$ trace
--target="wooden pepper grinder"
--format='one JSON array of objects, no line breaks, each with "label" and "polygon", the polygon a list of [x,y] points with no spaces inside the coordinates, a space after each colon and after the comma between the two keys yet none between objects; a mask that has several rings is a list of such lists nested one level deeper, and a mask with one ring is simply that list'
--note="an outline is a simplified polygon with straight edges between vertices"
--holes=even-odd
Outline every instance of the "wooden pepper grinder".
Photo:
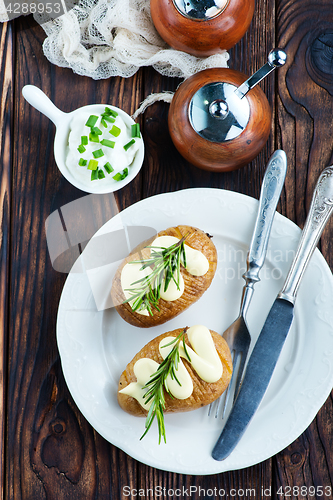
[{"label": "wooden pepper grinder", "polygon": [[286,53],[279,49],[273,49],[268,56],[268,62],[247,80],[245,75],[237,71],[224,68],[216,68],[204,70],[190,77],[181,84],[175,93],[170,105],[168,121],[170,135],[176,147],[182,156],[195,166],[207,170],[219,172],[235,170],[247,164],[257,156],[267,141],[271,128],[271,110],[265,94],[257,84],[276,68],[286,64]]},{"label": "wooden pepper grinder", "polygon": [[234,46],[245,34],[252,20],[254,12],[255,0],[150,0],[150,9],[153,22],[160,35],[171,47],[200,57],[214,54],[222,50],[227,50]]}]

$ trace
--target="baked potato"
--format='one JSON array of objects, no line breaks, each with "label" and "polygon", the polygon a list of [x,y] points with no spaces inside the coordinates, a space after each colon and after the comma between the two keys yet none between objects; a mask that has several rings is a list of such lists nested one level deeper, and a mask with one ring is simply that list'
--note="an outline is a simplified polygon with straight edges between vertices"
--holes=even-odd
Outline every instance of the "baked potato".
[{"label": "baked potato", "polygon": [[[232,361],[230,351],[228,345],[221,335],[201,325],[197,325],[191,328],[199,328],[206,330],[205,334],[211,335],[212,342],[222,366],[221,374],[216,382],[208,382],[202,379],[192,365],[187,359],[182,357],[183,363],[193,382],[193,389],[191,394],[183,400],[169,395],[164,389],[165,397],[165,413],[191,411],[211,403],[217,399],[226,389],[231,379],[232,371]],[[118,402],[121,408],[128,413],[137,416],[146,416],[148,408],[144,408],[135,397],[119,391],[126,390],[131,383],[139,382],[139,376],[135,367],[137,361],[147,358],[158,364],[157,366],[162,363],[163,359],[161,355],[160,342],[166,337],[171,337],[176,338],[184,332],[184,328],[180,328],[173,331],[162,334],[155,338],[142,348],[134,357],[120,376],[118,387]],[[189,339],[188,333],[191,329],[185,329],[185,344],[191,348],[191,343]],[[141,380],[140,391],[143,386]],[[205,337],[204,341],[206,346],[207,342]],[[194,351],[199,351],[194,347]]]},{"label": "baked potato", "polygon": [[217,252],[210,236],[199,229],[185,225],[181,225],[176,227],[172,227],[158,233],[157,237],[166,236],[171,236],[180,240],[186,236],[185,243],[185,248],[193,249],[203,254],[207,262],[207,271],[202,276],[196,276],[192,274],[184,267],[180,265],[180,271],[184,286],[184,290],[181,296],[175,300],[170,301],[163,298],[159,298],[158,303],[158,307],[153,307],[150,313],[145,315],[133,310],[131,303],[125,301],[129,299],[125,295],[122,284],[122,273],[123,269],[127,264],[149,258],[151,249],[146,247],[151,245],[155,238],[146,241],[134,249],[134,250],[122,263],[116,271],[112,284],[111,292],[112,302],[117,311],[124,320],[134,326],[146,328],[162,324],[178,315],[199,299],[208,288],[211,283],[215,273],[217,265]]}]

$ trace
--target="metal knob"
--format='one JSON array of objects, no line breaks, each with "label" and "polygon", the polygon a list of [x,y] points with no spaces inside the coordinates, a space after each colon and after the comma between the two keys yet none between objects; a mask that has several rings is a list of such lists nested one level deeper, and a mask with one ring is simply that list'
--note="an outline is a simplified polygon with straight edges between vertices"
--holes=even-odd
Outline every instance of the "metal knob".
[{"label": "metal knob", "polygon": [[209,106],[209,111],[210,115],[216,118],[221,119],[225,119],[227,116],[229,112],[229,107],[227,103],[227,102],[222,99],[216,99],[216,100],[212,102]]},{"label": "metal knob", "polygon": [[268,58],[268,62],[271,66],[276,67],[280,67],[284,65],[286,61],[287,57],[286,53],[281,49],[274,49],[269,53]]}]

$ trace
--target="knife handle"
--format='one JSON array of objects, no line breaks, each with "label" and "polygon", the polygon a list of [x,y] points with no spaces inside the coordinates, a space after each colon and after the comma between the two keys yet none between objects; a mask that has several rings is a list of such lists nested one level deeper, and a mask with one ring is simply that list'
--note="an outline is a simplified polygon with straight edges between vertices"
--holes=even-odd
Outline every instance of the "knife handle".
[{"label": "knife handle", "polygon": [[296,253],[290,269],[283,287],[278,296],[294,304],[300,283],[308,263],[316,247],[325,226],[328,221],[333,209],[333,166],[329,166],[323,170],[318,179],[311,203],[308,215]]},{"label": "knife handle", "polygon": [[258,212],[254,230],[247,258],[247,270],[243,276],[247,285],[253,287],[254,283],[260,281],[259,274],[265,260],[270,233],[277,205],[285,179],[287,168],[287,160],[285,152],[281,150],[276,150],[269,160],[264,177],[260,195]]}]

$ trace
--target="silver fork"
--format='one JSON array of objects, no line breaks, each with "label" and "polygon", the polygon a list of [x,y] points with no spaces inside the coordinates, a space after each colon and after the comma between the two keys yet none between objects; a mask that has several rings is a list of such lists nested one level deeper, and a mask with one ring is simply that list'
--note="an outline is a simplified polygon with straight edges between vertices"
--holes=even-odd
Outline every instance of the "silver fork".
[{"label": "silver fork", "polygon": [[[251,338],[246,321],[246,315],[253,295],[255,282],[260,281],[259,273],[264,263],[266,255],[270,233],[277,205],[285,179],[287,168],[287,161],[285,152],[277,149],[270,159],[267,166],[262,185],[259,202],[258,211],[252,238],[247,256],[247,270],[243,276],[245,280],[242,296],[239,316],[227,329],[222,335],[228,344],[232,355],[233,363],[234,368],[232,378],[225,395],[222,418],[224,418],[232,392],[234,395],[233,401],[237,395],[240,386],[249,348],[251,343]],[[214,404],[216,406],[215,411],[215,417],[217,417],[220,409],[223,396],[221,396],[217,402],[211,404],[209,408],[208,415],[212,413]]]}]

